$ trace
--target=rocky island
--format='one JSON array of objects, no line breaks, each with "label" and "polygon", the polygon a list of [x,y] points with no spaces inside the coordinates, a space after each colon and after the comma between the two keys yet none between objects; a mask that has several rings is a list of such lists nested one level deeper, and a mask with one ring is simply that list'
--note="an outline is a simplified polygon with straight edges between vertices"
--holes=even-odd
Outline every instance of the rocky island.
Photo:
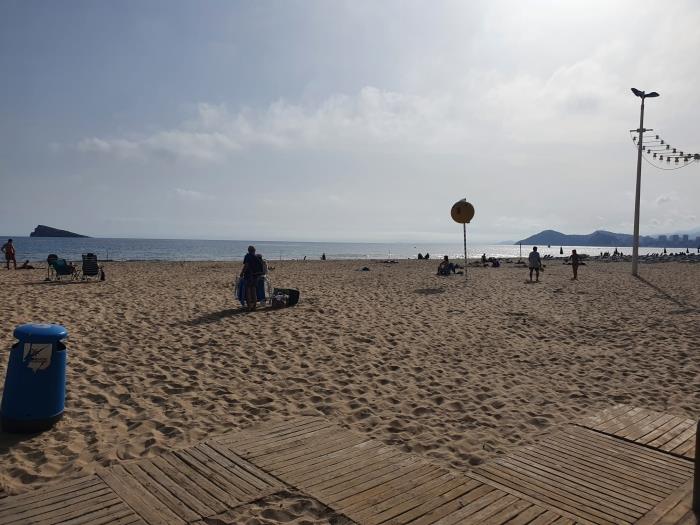
[{"label": "rocky island", "polygon": [[34,231],[30,233],[30,237],[61,237],[84,238],[88,238],[88,236],[82,235],[76,233],[47,226],[43,225],[38,225],[34,230]]}]

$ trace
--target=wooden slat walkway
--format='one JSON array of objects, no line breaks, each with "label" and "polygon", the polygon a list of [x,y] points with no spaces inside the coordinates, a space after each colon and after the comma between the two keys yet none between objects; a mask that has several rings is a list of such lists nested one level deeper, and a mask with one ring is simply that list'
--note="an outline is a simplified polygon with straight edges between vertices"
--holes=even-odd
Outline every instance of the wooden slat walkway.
[{"label": "wooden slat walkway", "polygon": [[74,524],[97,525],[106,524],[125,525],[129,524],[146,525],[140,516],[114,493],[98,476],[92,475],[65,481],[15,496],[10,496],[0,500],[0,522],[4,525],[18,525],[39,524],[43,525],[66,524]]},{"label": "wooden slat walkway", "polygon": [[652,448],[691,459],[695,457],[695,449],[696,421],[679,416],[644,409],[622,404],[618,404],[578,423],[578,425]]},{"label": "wooden slat walkway", "polygon": [[485,483],[436,466],[429,462],[349,431],[320,418],[300,418],[272,425],[266,425],[214,438],[207,443],[221,451],[234,450],[246,459],[360,524],[377,525],[411,524],[415,525],[471,523],[509,524],[546,523],[568,524],[574,522],[531,501],[525,500]]},{"label": "wooden slat walkway", "polygon": [[157,458],[124,462],[98,471],[96,475],[81,478],[0,500],[0,524],[104,524],[181,525],[194,523],[281,490],[285,485],[227,449],[220,452],[210,445],[201,443],[190,448],[169,452]]},{"label": "wooden slat walkway", "polygon": [[217,446],[201,443],[190,448],[169,452],[157,458],[124,462],[97,473],[107,485],[142,516],[148,524],[181,524],[194,522],[266,496],[284,488],[284,484],[227,449],[219,450]]},{"label": "wooden slat walkway", "polygon": [[653,510],[692,478],[693,466],[690,461],[583,428],[573,426],[507,456],[485,464],[468,474],[478,479],[527,498],[563,515],[593,523],[634,523]]},{"label": "wooden slat walkway", "polygon": [[478,523],[518,525],[637,523],[647,525],[698,525],[697,517],[690,511],[693,451],[686,446],[690,427],[675,417],[618,405],[584,422],[592,428],[574,425],[465,474],[436,466],[430,462],[338,426],[322,418],[304,417],[269,423],[214,438],[185,449],[170,451],[159,457],[121,462],[90,476],[66,481],[23,494],[0,499],[0,524],[72,524],[203,525],[236,508],[287,488],[300,490],[360,525],[445,525]]},{"label": "wooden slat walkway", "polygon": [[689,480],[636,523],[640,525],[697,525],[700,521],[699,517],[693,513],[691,509],[692,493],[692,480]]}]

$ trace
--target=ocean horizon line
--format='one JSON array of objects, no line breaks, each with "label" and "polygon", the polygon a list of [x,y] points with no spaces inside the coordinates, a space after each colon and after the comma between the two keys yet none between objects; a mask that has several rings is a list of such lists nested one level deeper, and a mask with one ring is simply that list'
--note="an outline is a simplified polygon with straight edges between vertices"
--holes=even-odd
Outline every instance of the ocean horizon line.
[{"label": "ocean horizon line", "polygon": [[[377,244],[381,245],[392,244],[412,245],[423,244],[451,244],[453,241],[439,240],[413,240],[409,241],[403,240],[374,240],[370,241],[362,240],[318,240],[274,239],[241,239],[219,238],[193,237],[148,237],[126,236],[117,237],[97,236],[83,236],[79,237],[63,236],[34,236],[14,234],[0,234],[0,239],[12,238],[31,239],[70,239],[119,240],[143,240],[166,241],[202,241],[248,243],[297,243],[320,244]],[[484,245],[517,245],[517,242],[506,241],[480,240],[475,244]],[[459,235],[455,235],[457,244],[462,242],[461,231]]]}]

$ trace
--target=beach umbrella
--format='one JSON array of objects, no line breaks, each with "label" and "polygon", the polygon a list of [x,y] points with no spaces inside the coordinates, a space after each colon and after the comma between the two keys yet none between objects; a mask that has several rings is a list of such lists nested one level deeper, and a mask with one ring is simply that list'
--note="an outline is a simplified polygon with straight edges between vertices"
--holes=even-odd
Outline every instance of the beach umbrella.
[{"label": "beach umbrella", "polygon": [[463,225],[464,252],[465,266],[464,271],[466,280],[467,274],[467,259],[466,236],[466,224],[470,222],[473,219],[475,212],[474,206],[465,199],[461,199],[452,206],[451,211],[451,216],[454,221]]}]

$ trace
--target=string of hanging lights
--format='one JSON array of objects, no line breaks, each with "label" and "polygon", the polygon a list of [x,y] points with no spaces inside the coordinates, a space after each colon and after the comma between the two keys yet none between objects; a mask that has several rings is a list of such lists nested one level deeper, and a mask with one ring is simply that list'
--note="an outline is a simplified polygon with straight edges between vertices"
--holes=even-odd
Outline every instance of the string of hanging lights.
[{"label": "string of hanging lights", "polygon": [[[643,158],[650,164],[659,169],[668,170],[680,169],[696,162],[700,162],[700,153],[690,153],[673,146],[669,144],[657,134],[651,134],[649,135],[644,135],[642,143]],[[630,130],[631,139],[636,150],[638,147],[638,130]]]}]

